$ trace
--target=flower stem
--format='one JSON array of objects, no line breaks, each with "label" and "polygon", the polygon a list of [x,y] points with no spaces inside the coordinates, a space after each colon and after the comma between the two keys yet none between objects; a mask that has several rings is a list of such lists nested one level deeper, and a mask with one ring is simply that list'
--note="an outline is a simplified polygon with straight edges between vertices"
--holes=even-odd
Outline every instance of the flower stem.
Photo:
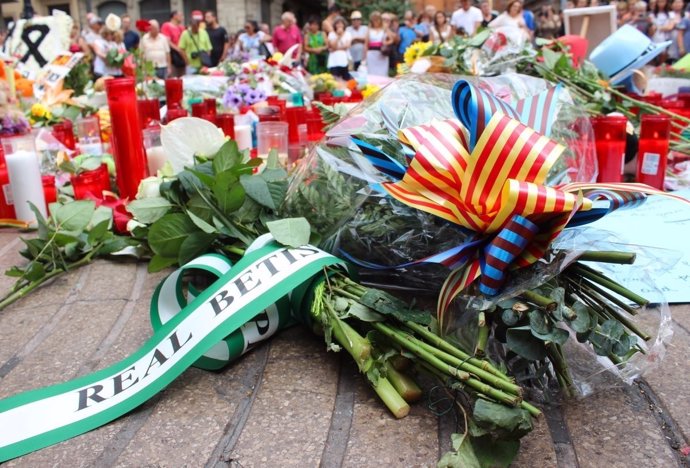
[{"label": "flower stem", "polygon": [[419,401],[422,396],[422,390],[410,376],[397,370],[388,361],[383,365],[385,366],[386,376],[397,392],[405,401],[409,403]]},{"label": "flower stem", "polygon": [[586,279],[582,279],[579,285],[584,291],[588,293],[592,292],[596,293],[601,296],[610,301],[619,307],[627,312],[632,315],[638,315],[638,310],[637,310],[618,298],[611,294],[607,291],[596,284]]},{"label": "flower stem", "polygon": [[478,359],[473,357],[469,354],[454,346],[452,344],[435,334],[425,327],[413,322],[407,321],[405,325],[423,338],[437,348],[458,359],[474,366],[493,375],[494,376],[512,383],[514,381],[487,361]]},{"label": "flower stem", "polygon": [[636,258],[636,254],[631,252],[607,251],[586,251],[577,259],[580,261],[590,261],[606,263],[623,264],[633,264]]},{"label": "flower stem", "polygon": [[379,377],[376,383],[370,382],[375,392],[395,417],[399,419],[409,415],[410,407],[400,394],[396,390],[388,378],[383,377]]},{"label": "flower stem", "polygon": [[525,300],[545,309],[547,312],[551,312],[555,310],[557,306],[557,302],[550,298],[546,297],[534,292],[528,290],[520,294]]},{"label": "flower stem", "polygon": [[624,297],[641,306],[648,305],[649,301],[617,283],[611,280],[599,272],[583,264],[576,263],[570,267],[574,273],[583,277]]},{"label": "flower stem", "polygon": [[474,352],[475,356],[481,357],[485,356],[485,351],[488,340],[489,332],[489,328],[486,319],[486,314],[483,310],[478,313],[478,332],[477,341]]}]

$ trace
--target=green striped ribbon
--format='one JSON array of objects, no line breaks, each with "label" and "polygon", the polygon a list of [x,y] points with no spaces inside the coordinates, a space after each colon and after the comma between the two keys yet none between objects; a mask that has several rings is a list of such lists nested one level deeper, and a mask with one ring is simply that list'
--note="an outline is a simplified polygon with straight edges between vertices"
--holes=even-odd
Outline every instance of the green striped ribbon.
[{"label": "green striped ribbon", "polygon": [[[248,254],[232,268],[215,256],[206,257],[193,266],[218,275],[219,279],[187,304],[179,295],[178,282],[188,265],[174,273],[178,275],[159,288],[156,304],[169,302],[152,337],[134,354],[113,366],[69,382],[20,394],[0,401],[0,462],[8,460],[65,440],[103,425],[123,415],[142,404],[168,385],[185,370],[196,363],[206,366],[201,358],[214,359],[220,356],[208,352],[221,343],[229,354],[220,357],[229,359],[239,348],[238,340],[231,350],[229,338],[258,315],[285,299],[294,290],[303,291],[312,285],[324,267],[343,263],[341,260],[314,247],[287,248],[271,243]],[[242,350],[246,351],[250,334],[243,334]]]}]

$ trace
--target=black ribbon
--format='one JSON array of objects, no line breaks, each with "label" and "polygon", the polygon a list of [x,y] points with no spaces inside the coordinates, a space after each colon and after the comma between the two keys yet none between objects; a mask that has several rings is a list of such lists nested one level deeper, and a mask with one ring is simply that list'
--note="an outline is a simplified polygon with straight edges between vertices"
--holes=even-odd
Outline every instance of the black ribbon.
[{"label": "black ribbon", "polygon": [[[21,37],[22,41],[26,44],[28,50],[21,59],[21,62],[26,63],[32,55],[40,67],[45,66],[48,62],[42,55],[39,50],[39,46],[47,36],[50,30],[49,26],[45,24],[35,24],[33,25],[25,26],[22,32]],[[34,42],[30,36],[33,31],[38,31],[40,34]]]}]

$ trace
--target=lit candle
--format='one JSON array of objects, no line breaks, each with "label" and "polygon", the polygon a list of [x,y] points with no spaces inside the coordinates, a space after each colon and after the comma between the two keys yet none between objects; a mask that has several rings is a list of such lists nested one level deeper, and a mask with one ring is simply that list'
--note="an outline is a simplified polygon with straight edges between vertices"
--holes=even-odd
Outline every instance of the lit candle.
[{"label": "lit candle", "polygon": [[239,150],[252,149],[252,133],[250,125],[236,125],[235,128],[235,139],[237,143]]},{"label": "lit candle", "polygon": [[5,156],[9,177],[16,216],[18,220],[26,222],[30,224],[36,224],[36,217],[34,213],[31,209],[29,203],[35,205],[42,216],[46,216],[46,208],[43,187],[38,158],[36,152],[25,150],[18,150]]},{"label": "lit candle", "polygon": [[638,150],[637,173],[637,182],[643,183],[649,185],[658,189],[663,190],[669,147],[669,142],[671,126],[671,122],[669,117],[664,115],[646,115],[642,116],[641,122],[640,135]]},{"label": "lit candle", "polygon": [[154,146],[146,149],[147,158],[148,162],[149,174],[153,176],[157,174],[158,170],[162,169],[166,161],[167,160],[162,146]]}]

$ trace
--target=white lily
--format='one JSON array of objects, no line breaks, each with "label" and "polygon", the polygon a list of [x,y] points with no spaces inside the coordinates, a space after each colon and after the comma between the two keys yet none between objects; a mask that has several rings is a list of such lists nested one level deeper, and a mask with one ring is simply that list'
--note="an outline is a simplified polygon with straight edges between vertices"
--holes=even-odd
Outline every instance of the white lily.
[{"label": "white lily", "polygon": [[195,117],[186,117],[177,119],[162,127],[161,132],[161,141],[165,155],[175,174],[183,171],[185,166],[192,166],[194,162],[194,155],[210,156],[216,154],[225,141],[225,137],[222,131],[211,122]]}]

